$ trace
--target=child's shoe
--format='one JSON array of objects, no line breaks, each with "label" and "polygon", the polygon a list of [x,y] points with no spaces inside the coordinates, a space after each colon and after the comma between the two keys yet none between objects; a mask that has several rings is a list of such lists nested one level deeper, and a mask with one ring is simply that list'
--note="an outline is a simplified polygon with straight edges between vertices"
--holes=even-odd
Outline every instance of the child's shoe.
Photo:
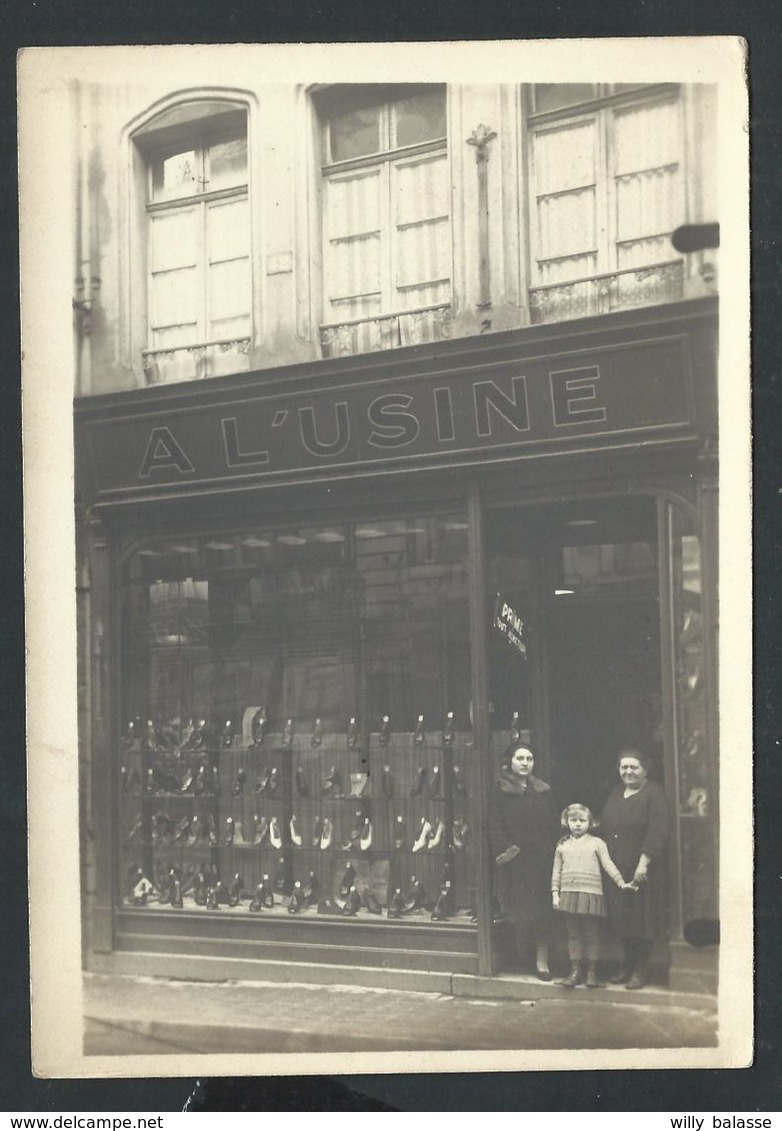
[{"label": "child's shoe", "polygon": [[583,983],[584,979],[581,968],[581,962],[573,962],[571,965],[571,972],[566,978],[562,980],[561,985],[567,988],[572,988]]},{"label": "child's shoe", "polygon": [[599,982],[598,984],[596,969],[596,963],[593,961],[587,961],[587,967],[586,978],[585,982],[586,988],[591,989],[598,988]]}]

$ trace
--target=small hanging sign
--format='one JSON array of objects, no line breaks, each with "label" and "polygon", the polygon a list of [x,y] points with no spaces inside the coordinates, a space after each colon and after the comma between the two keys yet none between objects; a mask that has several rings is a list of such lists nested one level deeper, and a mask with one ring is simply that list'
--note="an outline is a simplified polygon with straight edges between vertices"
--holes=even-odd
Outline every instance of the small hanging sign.
[{"label": "small hanging sign", "polygon": [[493,622],[494,629],[505,638],[508,644],[516,650],[523,658],[527,659],[526,623],[520,614],[502,594],[498,592],[495,604]]}]

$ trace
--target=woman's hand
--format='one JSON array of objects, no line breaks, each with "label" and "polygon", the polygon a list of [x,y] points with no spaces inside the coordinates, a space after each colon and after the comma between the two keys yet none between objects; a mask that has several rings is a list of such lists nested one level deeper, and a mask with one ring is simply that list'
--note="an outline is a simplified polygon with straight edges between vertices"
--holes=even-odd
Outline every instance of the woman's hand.
[{"label": "woman's hand", "polygon": [[513,844],[496,857],[496,862],[499,866],[505,864],[513,860],[519,854],[520,849],[517,845]]},{"label": "woman's hand", "polygon": [[648,876],[648,867],[649,861],[647,857],[642,854],[636,867],[632,882],[633,886],[638,886],[647,882]]},{"label": "woman's hand", "polygon": [[560,894],[556,891],[552,891],[552,902],[553,908],[558,909],[560,905]]}]

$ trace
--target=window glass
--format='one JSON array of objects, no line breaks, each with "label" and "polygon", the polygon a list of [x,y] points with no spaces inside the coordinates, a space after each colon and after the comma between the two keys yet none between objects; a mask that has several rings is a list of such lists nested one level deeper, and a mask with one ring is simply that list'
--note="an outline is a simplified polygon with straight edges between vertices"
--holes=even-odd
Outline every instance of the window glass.
[{"label": "window glass", "polygon": [[159,201],[188,196],[200,191],[198,156],[194,149],[188,149],[170,155],[155,161],[152,166],[152,200]]},{"label": "window glass", "polygon": [[533,89],[534,97],[534,113],[540,113],[550,111],[574,105],[597,97],[598,89],[596,84],[536,84]]},{"label": "window glass", "polygon": [[[272,909],[287,918],[294,883],[318,885],[322,897],[338,899],[348,857],[352,860],[362,901],[355,914],[366,919],[386,909],[396,886],[407,896],[415,874],[433,906],[448,883],[443,921],[458,917],[466,925],[475,890],[471,799],[475,773],[470,717],[470,659],[466,572],[466,522],[463,514],[292,528],[241,530],[165,541],[139,549],[128,563],[122,594],[122,729],[117,770],[123,848],[121,901],[127,906],[234,909],[245,914],[265,873],[276,890]],[[448,740],[444,736],[448,711],[454,712]],[[318,900],[298,910],[315,914]]]},{"label": "window glass", "polygon": [[395,143],[397,148],[446,137],[446,107],[444,90],[435,90],[400,100],[394,104],[396,136]]},{"label": "window glass", "polygon": [[331,161],[340,161],[364,156],[378,152],[381,148],[380,127],[381,107],[374,106],[345,112],[333,118],[330,124],[330,142],[331,146],[330,157]]},{"label": "window glass", "polygon": [[247,141],[245,136],[215,143],[209,146],[209,172],[208,191],[216,191],[224,188],[237,186],[247,182]]}]

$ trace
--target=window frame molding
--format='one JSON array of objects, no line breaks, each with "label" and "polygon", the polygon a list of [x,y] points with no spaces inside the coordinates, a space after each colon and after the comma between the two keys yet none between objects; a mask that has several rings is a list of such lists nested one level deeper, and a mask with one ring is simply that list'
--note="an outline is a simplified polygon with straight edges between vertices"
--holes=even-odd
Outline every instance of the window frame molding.
[{"label": "window frame molding", "polygon": [[[149,386],[143,362],[151,348],[149,339],[148,258],[148,237],[147,228],[150,205],[155,212],[180,203],[203,200],[203,194],[152,203],[150,199],[150,155],[164,148],[168,142],[204,139],[204,124],[211,117],[223,117],[222,113],[215,114],[214,107],[223,103],[226,115],[232,112],[245,115],[247,143],[247,175],[246,196],[249,214],[250,316],[248,353],[251,357],[261,335],[262,290],[260,234],[261,228],[257,215],[260,193],[259,151],[253,142],[259,110],[257,96],[249,89],[226,87],[199,87],[180,90],[151,103],[126,123],[119,135],[119,167],[123,172],[119,187],[118,227],[119,279],[119,362],[137,387]],[[176,109],[191,106],[197,111],[199,104],[211,107],[211,113],[155,130],[154,123]],[[227,125],[224,121],[214,132],[222,132]],[[205,340],[188,348],[210,345]]]}]

